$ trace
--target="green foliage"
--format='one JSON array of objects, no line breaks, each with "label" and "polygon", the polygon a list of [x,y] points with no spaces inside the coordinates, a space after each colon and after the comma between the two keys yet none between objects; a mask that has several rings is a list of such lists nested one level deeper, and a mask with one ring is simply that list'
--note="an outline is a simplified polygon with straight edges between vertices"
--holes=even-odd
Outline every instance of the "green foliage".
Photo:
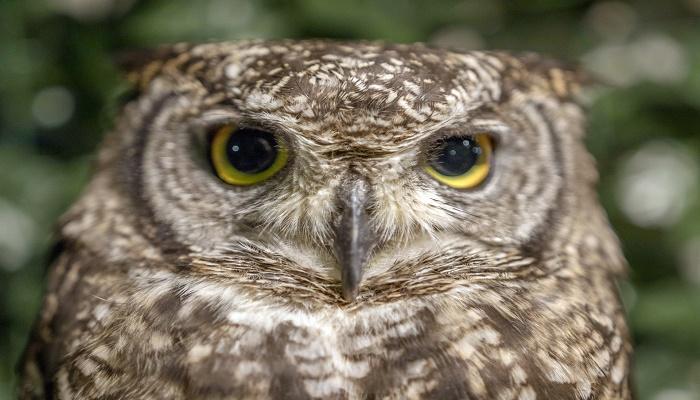
[{"label": "green foliage", "polygon": [[580,62],[612,85],[592,103],[588,142],[601,170],[600,193],[631,264],[630,283],[621,285],[637,346],[636,379],[641,399],[700,399],[700,0],[639,0],[633,3],[618,1],[395,0],[357,1],[309,0],[150,0],[4,0],[0,2],[0,273],[0,399],[13,398],[14,369],[39,303],[52,227],[86,182],[95,147],[109,125],[123,83],[111,60],[117,50],[146,47],[168,42],[271,37],[326,37],[344,39],[378,39],[403,42],[422,41],[459,48],[497,48],[537,51]]}]

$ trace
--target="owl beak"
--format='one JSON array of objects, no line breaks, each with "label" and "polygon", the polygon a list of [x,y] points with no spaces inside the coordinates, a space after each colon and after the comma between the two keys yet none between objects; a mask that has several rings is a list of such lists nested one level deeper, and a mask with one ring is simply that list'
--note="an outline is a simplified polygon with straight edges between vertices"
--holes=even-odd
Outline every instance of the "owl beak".
[{"label": "owl beak", "polygon": [[365,265],[373,247],[374,235],[369,223],[367,208],[367,202],[369,195],[368,185],[364,179],[352,179],[341,189],[340,200],[341,215],[335,229],[335,235],[334,248],[337,260],[341,268],[342,286],[343,297],[348,301],[352,301],[357,297]]}]

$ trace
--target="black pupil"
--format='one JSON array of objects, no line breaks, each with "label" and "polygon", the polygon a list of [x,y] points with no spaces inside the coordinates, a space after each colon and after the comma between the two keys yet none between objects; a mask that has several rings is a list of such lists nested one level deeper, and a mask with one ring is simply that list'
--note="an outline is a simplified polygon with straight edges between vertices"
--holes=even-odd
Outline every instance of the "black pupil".
[{"label": "black pupil", "polygon": [[472,137],[464,136],[452,137],[441,140],[438,144],[432,163],[433,168],[439,173],[446,176],[456,176],[461,175],[467,172],[477,163],[482,150],[478,143]]},{"label": "black pupil", "polygon": [[242,172],[252,174],[262,172],[272,166],[277,156],[277,142],[274,135],[268,132],[250,128],[242,128],[236,130],[230,137],[226,146],[226,153],[229,161],[233,167]]}]

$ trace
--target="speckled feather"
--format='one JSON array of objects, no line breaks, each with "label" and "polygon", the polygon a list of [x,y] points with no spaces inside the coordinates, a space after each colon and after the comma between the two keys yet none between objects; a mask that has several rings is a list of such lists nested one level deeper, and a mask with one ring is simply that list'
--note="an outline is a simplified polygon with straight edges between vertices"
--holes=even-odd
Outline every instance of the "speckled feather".
[{"label": "speckled feather", "polygon": [[[576,101],[582,74],[537,56],[490,52],[459,53],[417,45],[312,41],[252,41],[170,46],[128,66],[139,96],[128,104],[101,148],[94,178],[60,224],[61,249],[50,271],[44,303],[22,365],[21,398],[91,399],[396,398],[475,399],[629,399],[631,346],[616,285],[626,269],[619,245],[595,196],[595,165],[583,145],[584,115]],[[273,130],[283,136],[292,153],[289,164],[268,182],[245,188],[226,186],[212,173],[206,159],[206,137],[212,126],[231,122]],[[366,268],[358,297],[350,303],[341,296],[339,271],[332,252],[333,224],[338,217],[337,192],[350,172],[367,180],[371,191],[370,217],[379,242]],[[497,144],[489,180],[476,189],[461,191],[440,184],[423,171],[425,150],[437,136],[489,132]]]}]

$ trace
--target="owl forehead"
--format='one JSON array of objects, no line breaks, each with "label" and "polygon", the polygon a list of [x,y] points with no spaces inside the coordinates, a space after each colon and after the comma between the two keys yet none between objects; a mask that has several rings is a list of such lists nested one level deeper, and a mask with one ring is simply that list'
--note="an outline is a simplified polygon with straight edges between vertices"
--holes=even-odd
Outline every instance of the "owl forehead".
[{"label": "owl forehead", "polygon": [[323,43],[307,44],[255,45],[233,52],[219,64],[228,98],[241,114],[257,122],[279,124],[315,142],[367,145],[369,139],[398,146],[411,144],[439,128],[468,119],[469,113],[485,104],[499,101],[501,93],[501,72],[504,66],[497,57],[480,52],[460,54],[418,46],[347,45]]}]

